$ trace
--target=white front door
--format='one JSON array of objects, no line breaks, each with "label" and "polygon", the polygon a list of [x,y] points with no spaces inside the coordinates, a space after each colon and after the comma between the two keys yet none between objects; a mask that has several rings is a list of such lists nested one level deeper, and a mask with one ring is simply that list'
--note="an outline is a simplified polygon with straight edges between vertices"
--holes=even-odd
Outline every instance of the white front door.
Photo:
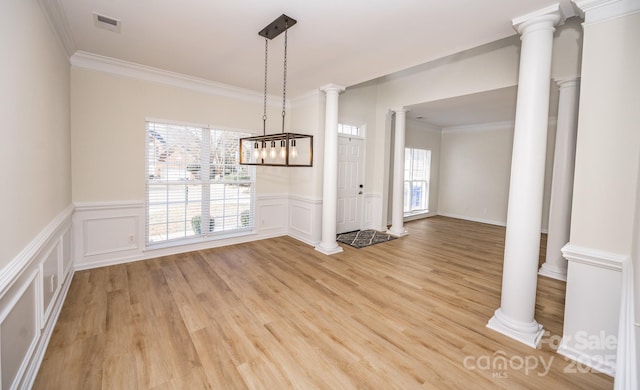
[{"label": "white front door", "polygon": [[361,229],[361,207],[363,194],[364,190],[363,185],[364,151],[364,140],[360,138],[352,138],[340,136],[338,144],[338,181],[337,204],[337,233],[343,233]]}]

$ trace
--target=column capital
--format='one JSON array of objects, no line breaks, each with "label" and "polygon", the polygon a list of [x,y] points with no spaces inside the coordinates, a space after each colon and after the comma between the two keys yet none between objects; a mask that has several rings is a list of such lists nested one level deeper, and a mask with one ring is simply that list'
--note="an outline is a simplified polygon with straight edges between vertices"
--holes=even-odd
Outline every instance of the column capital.
[{"label": "column capital", "polygon": [[409,109],[402,107],[398,107],[400,108],[395,108],[389,109],[394,113],[405,113],[409,111]]},{"label": "column capital", "polygon": [[514,28],[522,37],[531,32],[541,30],[548,30],[555,31],[555,26],[564,22],[565,16],[560,8],[558,3],[552,5],[539,10],[513,19],[512,24]]},{"label": "column capital", "polygon": [[325,85],[321,87],[320,88],[321,91],[326,93],[335,92],[339,93],[344,91],[346,87],[339,85],[330,83]]}]

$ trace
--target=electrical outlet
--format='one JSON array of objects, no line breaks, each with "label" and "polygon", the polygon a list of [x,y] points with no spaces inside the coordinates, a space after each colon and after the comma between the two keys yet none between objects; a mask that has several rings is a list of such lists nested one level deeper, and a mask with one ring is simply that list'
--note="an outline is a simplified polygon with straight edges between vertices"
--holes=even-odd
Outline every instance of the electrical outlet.
[{"label": "electrical outlet", "polygon": [[135,241],[135,235],[131,234],[133,235],[129,235],[128,238],[128,242],[130,243],[134,243]]},{"label": "electrical outlet", "polygon": [[50,278],[50,291],[52,294],[55,290],[56,280],[56,275],[51,275]]}]

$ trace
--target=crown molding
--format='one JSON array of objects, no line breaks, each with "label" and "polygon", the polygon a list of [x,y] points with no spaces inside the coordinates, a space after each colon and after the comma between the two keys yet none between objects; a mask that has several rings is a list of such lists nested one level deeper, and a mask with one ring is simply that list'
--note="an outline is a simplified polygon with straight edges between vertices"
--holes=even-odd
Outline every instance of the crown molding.
[{"label": "crown molding", "polygon": [[497,130],[505,129],[509,129],[513,130],[515,126],[514,121],[503,121],[499,122],[492,122],[488,123],[467,125],[460,126],[442,127],[442,134],[460,133],[477,132]]},{"label": "crown molding", "polygon": [[431,124],[427,122],[413,118],[407,118],[406,120],[406,124],[409,125],[413,125],[419,127],[423,130],[434,133],[439,134],[443,133],[442,132],[442,128]]},{"label": "crown molding", "polygon": [[583,25],[586,25],[610,20],[625,16],[633,13],[640,12],[640,0],[571,0],[578,14],[584,21]]},{"label": "crown molding", "polygon": [[71,57],[76,50],[76,46],[71,34],[71,32],[62,6],[59,0],[37,0],[47,20],[55,34],[58,40],[68,57]]},{"label": "crown molding", "polygon": [[[182,74],[95,54],[77,50],[71,57],[71,64],[73,68],[89,70],[160,84],[176,87],[207,94],[232,98],[257,103],[263,103],[263,95],[259,92]],[[267,100],[268,105],[278,107],[282,101],[279,97],[268,95]]]},{"label": "crown molding", "polygon": [[[493,122],[476,124],[459,126],[442,127],[442,134],[460,133],[477,132],[498,130],[507,129],[515,130],[515,121],[501,121],[499,122]],[[549,117],[547,123],[547,128],[555,127],[557,124],[557,117]]]},{"label": "crown molding", "polygon": [[314,89],[300,95],[290,100],[290,106],[293,108],[305,106],[310,105],[317,105],[321,103],[325,97],[325,94],[319,89]]}]

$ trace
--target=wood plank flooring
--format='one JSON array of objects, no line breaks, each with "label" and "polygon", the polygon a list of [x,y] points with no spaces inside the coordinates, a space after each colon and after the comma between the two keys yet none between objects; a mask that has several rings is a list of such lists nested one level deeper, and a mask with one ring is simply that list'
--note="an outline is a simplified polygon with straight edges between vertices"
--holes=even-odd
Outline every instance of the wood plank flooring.
[{"label": "wood plank flooring", "polygon": [[[492,389],[612,389],[613,378],[597,373],[565,373],[573,364],[554,352],[558,339],[534,350],[485,327],[500,302],[504,228],[442,217],[436,217],[407,223],[408,237],[361,249],[346,247],[343,253],[327,257],[289,236],[86,271],[76,272],[35,383],[35,389]],[[536,318],[550,333],[546,340],[561,334],[564,305],[564,283],[539,276]]]}]

